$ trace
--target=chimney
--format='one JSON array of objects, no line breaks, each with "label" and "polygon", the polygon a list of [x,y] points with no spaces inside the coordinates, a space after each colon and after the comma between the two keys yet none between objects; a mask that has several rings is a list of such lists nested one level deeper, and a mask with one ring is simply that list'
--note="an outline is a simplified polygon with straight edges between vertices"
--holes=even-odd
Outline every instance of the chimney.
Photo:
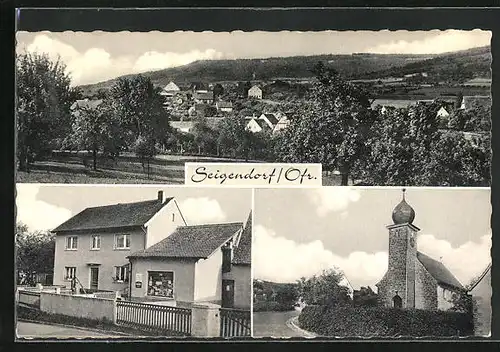
[{"label": "chimney", "polygon": [[163,191],[159,190],[161,191],[158,191],[158,199],[162,204],[163,202]]}]

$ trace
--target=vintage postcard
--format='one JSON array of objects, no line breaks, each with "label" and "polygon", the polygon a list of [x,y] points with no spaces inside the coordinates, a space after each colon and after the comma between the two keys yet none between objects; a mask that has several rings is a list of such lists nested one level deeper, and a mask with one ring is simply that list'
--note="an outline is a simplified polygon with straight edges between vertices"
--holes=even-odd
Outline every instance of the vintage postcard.
[{"label": "vintage postcard", "polygon": [[16,292],[17,338],[129,338],[149,336],[162,337],[246,337],[251,335],[251,297],[252,189],[231,190],[152,186],[79,186],[19,184],[17,200],[16,251],[17,285]]},{"label": "vintage postcard", "polygon": [[303,189],[256,189],[255,196],[253,259],[254,274],[253,285],[253,337],[340,337],[344,338],[417,337],[437,338],[442,337],[489,336],[491,329],[491,218],[490,190],[486,188],[411,188],[407,189],[393,188],[324,187]]},{"label": "vintage postcard", "polygon": [[17,183],[184,183],[185,162],[215,162],[317,163],[322,165],[322,185],[490,186],[491,72],[490,32],[482,30],[449,30],[444,31],[367,31],[267,32],[263,31],[203,32],[180,31],[172,32],[18,32],[16,53],[17,105]]}]

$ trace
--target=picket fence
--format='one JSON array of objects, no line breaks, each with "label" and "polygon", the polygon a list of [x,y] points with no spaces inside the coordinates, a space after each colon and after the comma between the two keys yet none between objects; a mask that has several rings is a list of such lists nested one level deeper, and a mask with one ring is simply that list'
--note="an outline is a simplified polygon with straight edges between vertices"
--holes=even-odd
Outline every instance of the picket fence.
[{"label": "picket fence", "polygon": [[191,336],[191,322],[192,318],[191,309],[174,307],[144,303],[125,301],[116,301],[116,324],[126,326],[143,330],[169,334],[173,333],[177,335]]},{"label": "picket fence", "polygon": [[240,337],[251,336],[251,322],[250,324],[251,315],[250,311],[244,310],[233,309],[225,308],[220,308],[220,337]]}]

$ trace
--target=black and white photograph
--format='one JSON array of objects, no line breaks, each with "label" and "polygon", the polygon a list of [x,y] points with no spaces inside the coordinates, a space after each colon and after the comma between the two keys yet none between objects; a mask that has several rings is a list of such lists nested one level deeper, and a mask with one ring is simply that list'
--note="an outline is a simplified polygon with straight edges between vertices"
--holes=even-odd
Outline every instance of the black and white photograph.
[{"label": "black and white photograph", "polygon": [[408,186],[490,186],[491,70],[491,31],[450,29],[421,31],[307,31],[157,32],[70,32],[16,32],[17,183],[148,183],[179,184],[184,182],[184,163],[189,162],[267,162],[322,163],[323,185]]},{"label": "black and white photograph", "polygon": [[491,218],[490,190],[486,188],[418,188],[325,187],[302,189],[256,189],[254,197],[253,275],[253,337],[279,337],[397,338],[456,338],[470,336],[491,336]]},{"label": "black and white photograph", "polygon": [[17,288],[16,293],[17,338],[119,338],[152,336],[159,337],[245,337],[251,334],[251,294],[252,189],[220,189],[147,186],[107,186],[19,184],[17,188],[16,261]]}]

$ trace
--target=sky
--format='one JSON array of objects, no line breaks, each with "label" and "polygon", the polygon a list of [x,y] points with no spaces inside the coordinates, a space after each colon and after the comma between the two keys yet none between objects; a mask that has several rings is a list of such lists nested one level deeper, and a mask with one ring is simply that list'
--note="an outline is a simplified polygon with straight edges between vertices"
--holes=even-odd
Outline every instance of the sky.
[{"label": "sky", "polygon": [[246,222],[252,206],[252,195],[250,189],[234,189],[228,190],[212,188],[185,188],[170,186],[163,187],[146,185],[138,186],[90,186],[80,185],[76,186],[60,185],[18,184],[16,201],[17,211],[17,220],[26,224],[31,231],[40,231],[51,230],[86,208],[96,206],[157,199],[158,190],[163,190],[165,198],[174,196],[188,225],[193,225],[226,222]]},{"label": "sky", "polygon": [[[333,268],[342,271],[355,289],[368,285],[375,290],[374,286],[382,277],[387,269],[388,261],[388,231],[386,226],[392,224],[392,211],[402,198],[401,188],[376,188],[324,187],[301,189],[257,189],[255,195],[253,261],[254,278],[278,282],[293,282],[303,276],[309,277],[324,270]],[[417,238],[417,249],[444,263],[462,284],[468,284],[472,278],[484,270],[490,261],[491,237],[490,219],[491,215],[490,190],[485,188],[407,188],[406,201],[414,208],[416,215],[413,224],[421,229]]]},{"label": "sky", "polygon": [[357,52],[391,54],[435,54],[490,45],[491,32],[481,30],[465,31],[459,30],[403,31],[385,31],[335,31],[301,32],[296,31],[268,32],[259,31],[249,32],[238,31],[230,32],[195,32],[187,31],[165,32],[68,32],[16,32],[17,52],[34,52],[47,53],[52,59],[61,58],[72,78],[72,85],[90,84],[118,77],[122,75],[157,70],[184,65],[199,60],[249,58],[258,58],[326,54],[351,54]]}]

